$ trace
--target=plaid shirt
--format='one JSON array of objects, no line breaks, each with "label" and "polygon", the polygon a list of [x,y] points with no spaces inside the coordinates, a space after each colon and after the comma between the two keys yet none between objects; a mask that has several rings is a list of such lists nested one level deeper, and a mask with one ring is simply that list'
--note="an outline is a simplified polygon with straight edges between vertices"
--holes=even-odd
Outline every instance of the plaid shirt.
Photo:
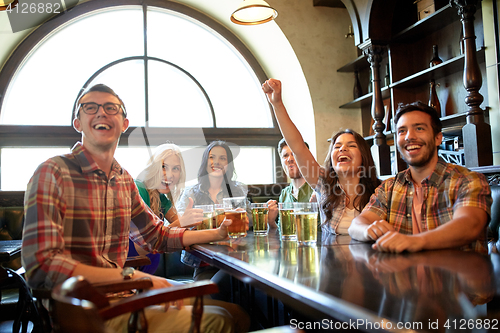
[{"label": "plaid shirt", "polygon": [[[332,216],[330,220],[327,220],[325,213],[321,207],[322,194],[320,190],[320,185],[318,184],[315,191],[317,200],[319,207],[320,224],[322,229],[322,232],[326,234],[326,235],[331,234],[337,234],[337,228],[341,221],[344,214],[346,210],[346,196],[345,192],[341,186],[337,187],[342,191],[342,195],[341,199],[332,211]],[[356,211],[356,215],[360,213]]]},{"label": "plaid shirt", "polygon": [[[421,213],[422,217],[421,228],[422,232],[434,229],[443,224],[453,219],[454,210],[460,207],[475,207],[485,210],[490,217],[490,209],[492,201],[490,188],[483,174],[473,172],[463,167],[452,164],[447,164],[443,159],[439,158],[436,168],[429,178],[424,179],[421,186],[424,199]],[[399,232],[403,234],[412,234],[412,208],[414,188],[409,168],[396,176],[385,181],[376,189],[364,211],[370,211],[376,214],[382,219],[386,220]],[[486,236],[487,225],[485,225],[483,234],[478,240],[461,248],[487,253]]]},{"label": "plaid shirt", "polygon": [[70,277],[78,263],[99,267],[110,268],[123,267],[127,257],[129,242],[129,232],[131,238],[150,252],[164,252],[170,249],[182,248],[182,236],[185,229],[177,228],[168,229],[149,209],[141,198],[132,177],[114,160],[109,178],[99,167],[81,144],[77,143],[70,154],[53,157],[40,165],[29,182],[25,196],[25,223],[23,233],[22,260],[30,286],[38,288],[50,288]]}]

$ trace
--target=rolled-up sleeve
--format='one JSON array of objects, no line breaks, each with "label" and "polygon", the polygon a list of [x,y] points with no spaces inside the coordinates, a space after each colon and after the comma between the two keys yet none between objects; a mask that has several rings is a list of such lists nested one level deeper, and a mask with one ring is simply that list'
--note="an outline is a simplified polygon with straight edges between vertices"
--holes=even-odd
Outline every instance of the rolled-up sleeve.
[{"label": "rolled-up sleeve", "polygon": [[363,212],[367,211],[372,212],[376,214],[384,221],[387,217],[387,211],[388,207],[387,202],[387,188],[391,188],[394,181],[394,179],[389,179],[384,181],[381,185],[377,187],[374,193],[372,194],[368,203],[363,210]]},{"label": "rolled-up sleeve", "polygon": [[491,216],[491,210],[492,200],[490,187],[484,175],[473,172],[469,172],[466,177],[462,178],[457,190],[457,198],[453,206],[453,211],[460,207],[475,207],[484,210],[488,215],[488,221]]},{"label": "rolled-up sleeve", "polygon": [[149,208],[140,197],[137,187],[134,188],[131,193],[132,201],[132,213],[131,238],[140,246],[153,253],[162,253],[182,249],[184,245],[182,241],[185,230],[184,228],[171,228],[165,225]]}]

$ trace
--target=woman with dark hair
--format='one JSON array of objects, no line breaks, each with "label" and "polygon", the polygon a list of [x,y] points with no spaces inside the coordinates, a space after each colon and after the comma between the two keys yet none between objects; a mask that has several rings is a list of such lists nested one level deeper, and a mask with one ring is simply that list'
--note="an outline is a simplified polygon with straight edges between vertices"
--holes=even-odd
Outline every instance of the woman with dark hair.
[{"label": "woman with dark hair", "polygon": [[[198,172],[198,184],[185,188],[183,193],[176,206],[181,213],[187,206],[190,198],[194,201],[194,205],[199,205],[222,204],[223,198],[234,197],[241,197],[247,195],[247,186],[232,179],[236,177],[233,161],[233,155],[229,146],[226,142],[218,140],[210,143],[204,151],[202,158],[201,165]],[[210,279],[218,270],[218,269],[203,262],[198,258],[183,250],[181,260],[184,264],[195,267],[194,278],[196,280]]]},{"label": "woman with dark hair", "polygon": [[181,211],[187,206],[189,197],[193,198],[195,205],[217,204],[222,202],[223,198],[231,197],[246,196],[247,192],[247,188],[242,184],[232,179],[236,177],[233,161],[233,155],[228,143],[218,140],[210,143],[205,150],[203,154],[201,164],[198,173],[198,184],[185,189],[179,201],[178,209]]},{"label": "woman with dark hair", "polygon": [[356,132],[348,129],[340,131],[332,136],[328,153],[325,159],[324,166],[320,166],[310,151],[305,145],[302,136],[290,118],[283,103],[281,96],[281,81],[270,79],[263,83],[262,87],[272,105],[283,136],[294,154],[300,170],[304,178],[315,191],[319,205],[323,232],[337,234],[346,234],[353,218],[359,214],[368,202],[371,195],[380,182],[376,175],[376,170],[370,150],[364,139]]}]

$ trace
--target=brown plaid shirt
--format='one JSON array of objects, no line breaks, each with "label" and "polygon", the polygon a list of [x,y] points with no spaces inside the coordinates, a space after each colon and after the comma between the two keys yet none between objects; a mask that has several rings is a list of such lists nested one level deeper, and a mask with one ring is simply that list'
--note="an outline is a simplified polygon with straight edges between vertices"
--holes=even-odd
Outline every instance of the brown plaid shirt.
[{"label": "brown plaid shirt", "polygon": [[[454,210],[460,207],[475,207],[483,209],[490,217],[490,209],[492,201],[490,188],[484,175],[471,171],[463,167],[446,163],[443,159],[439,158],[436,168],[430,177],[422,181],[422,189],[424,200],[421,212],[421,231],[431,230],[453,219]],[[403,234],[412,234],[412,210],[414,187],[409,169],[399,173],[394,177],[386,180],[379,186],[364,209],[364,211],[371,211],[390,223],[399,232]],[[483,235],[477,240],[461,249],[464,249],[487,253],[486,234],[487,225],[485,226]]]}]

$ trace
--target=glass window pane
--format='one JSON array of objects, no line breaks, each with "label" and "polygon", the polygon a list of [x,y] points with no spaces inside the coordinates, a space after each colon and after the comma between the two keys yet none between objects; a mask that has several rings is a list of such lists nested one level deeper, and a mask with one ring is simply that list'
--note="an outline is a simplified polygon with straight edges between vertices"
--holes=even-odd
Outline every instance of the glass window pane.
[{"label": "glass window pane", "polygon": [[89,87],[96,84],[101,83],[105,84],[112,88],[120,97],[124,103],[127,111],[127,117],[130,122],[130,126],[145,126],[145,103],[144,70],[144,60],[130,60],[122,62],[108,68],[99,74],[89,85]]},{"label": "glass window pane", "polygon": [[274,167],[274,148],[270,147],[240,147],[240,151],[234,162],[235,169],[237,174],[237,180],[246,184],[271,184],[275,182]]},{"label": "glass window pane", "polygon": [[[24,191],[29,181],[39,164],[54,156],[71,152],[69,148],[3,148],[0,155],[2,168],[1,177],[1,190],[8,191],[20,190]],[[240,150],[234,161],[235,168],[237,175],[237,180],[246,184],[270,184],[274,183],[274,169],[273,160],[274,148],[250,147],[239,147]],[[116,160],[135,178],[143,170],[150,156],[147,147],[118,147],[115,153]],[[186,186],[192,185],[197,183],[196,175],[204,148],[181,147],[184,159],[192,162],[196,165],[189,170],[187,179]]]},{"label": "glass window pane", "polygon": [[28,57],[10,85],[0,115],[0,124],[23,125],[70,125],[74,103],[80,89],[91,75],[107,64],[123,57],[143,55],[143,19],[141,7],[129,6],[128,9],[115,9],[84,17],[59,28],[56,33],[41,42]]},{"label": "glass window pane", "polygon": [[[273,127],[270,111],[266,98],[261,89],[261,84],[250,67],[236,49],[216,32],[208,27],[183,15],[158,9],[150,10],[148,12],[148,56],[160,58],[170,62],[182,68],[188,72],[204,87],[213,105],[217,121],[217,127],[237,127],[268,128]],[[166,19],[166,12],[170,14]]]},{"label": "glass window pane", "polygon": [[149,103],[149,126],[154,127],[214,127],[211,111],[207,99],[200,88],[193,79],[177,68],[165,63],[157,61],[148,61],[149,81],[148,89]]},{"label": "glass window pane", "polygon": [[[240,147],[239,154],[235,157],[234,164],[237,176],[236,180],[246,184],[270,184],[274,183],[274,166],[273,162],[274,148],[268,147]],[[149,158],[149,150],[145,147],[119,147],[116,151],[115,156],[116,160],[135,178],[144,168]],[[204,148],[200,147],[181,147],[185,164],[190,163],[185,167],[189,168],[186,180],[186,186],[197,184],[196,174],[199,168]],[[152,151],[157,147],[152,147]]]},{"label": "glass window pane", "polygon": [[25,191],[28,183],[37,167],[49,158],[58,155],[71,152],[69,148],[4,148],[0,150],[1,156],[1,190],[6,191]]}]

